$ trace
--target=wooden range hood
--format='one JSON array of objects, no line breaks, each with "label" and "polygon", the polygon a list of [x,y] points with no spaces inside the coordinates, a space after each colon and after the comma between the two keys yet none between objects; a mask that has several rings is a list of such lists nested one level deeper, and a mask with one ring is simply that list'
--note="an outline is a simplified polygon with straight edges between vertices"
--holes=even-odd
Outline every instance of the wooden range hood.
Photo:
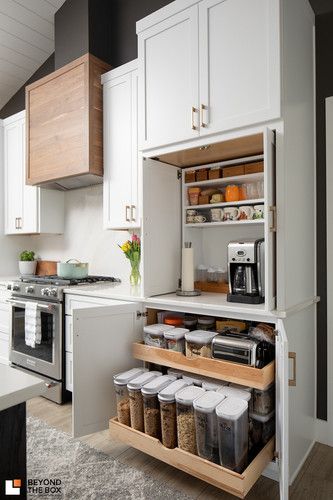
[{"label": "wooden range hood", "polygon": [[62,189],[73,189],[102,182],[103,170],[103,112],[101,78],[101,74],[109,70],[111,66],[90,54],[86,54],[43,78],[26,87],[26,141],[27,157],[26,180],[27,184]]}]

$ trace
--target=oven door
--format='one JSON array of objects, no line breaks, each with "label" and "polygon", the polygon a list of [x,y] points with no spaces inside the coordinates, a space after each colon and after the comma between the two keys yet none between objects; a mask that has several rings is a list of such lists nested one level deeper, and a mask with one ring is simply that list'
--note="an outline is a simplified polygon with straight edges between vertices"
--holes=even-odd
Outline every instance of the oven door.
[{"label": "oven door", "polygon": [[41,343],[35,345],[35,349],[25,344],[25,310],[26,302],[23,298],[17,299],[13,299],[8,300],[12,308],[11,320],[10,353],[10,361],[20,366],[40,374],[45,375],[56,380],[61,380],[62,376],[62,304],[56,303],[38,301],[37,309],[40,314],[41,324]]}]

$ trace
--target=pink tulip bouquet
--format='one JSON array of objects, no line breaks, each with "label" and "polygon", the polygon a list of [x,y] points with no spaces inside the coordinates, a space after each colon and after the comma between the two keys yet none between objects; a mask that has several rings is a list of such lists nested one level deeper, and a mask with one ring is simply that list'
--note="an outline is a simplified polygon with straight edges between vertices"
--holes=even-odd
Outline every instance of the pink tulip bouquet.
[{"label": "pink tulip bouquet", "polygon": [[141,251],[141,243],[140,239],[137,235],[133,234],[131,240],[127,240],[123,245],[118,245],[121,249],[125,255],[127,259],[129,259],[131,265],[131,269],[130,280],[131,285],[136,286],[141,283],[141,277],[139,267],[140,267]]}]

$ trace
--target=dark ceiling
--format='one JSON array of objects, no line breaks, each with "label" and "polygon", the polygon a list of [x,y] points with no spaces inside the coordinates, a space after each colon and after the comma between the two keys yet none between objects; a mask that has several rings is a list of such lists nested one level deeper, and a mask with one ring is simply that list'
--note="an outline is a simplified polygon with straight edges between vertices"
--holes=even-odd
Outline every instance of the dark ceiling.
[{"label": "dark ceiling", "polygon": [[333,0],[310,0],[310,3],[316,15],[325,13],[333,11]]}]

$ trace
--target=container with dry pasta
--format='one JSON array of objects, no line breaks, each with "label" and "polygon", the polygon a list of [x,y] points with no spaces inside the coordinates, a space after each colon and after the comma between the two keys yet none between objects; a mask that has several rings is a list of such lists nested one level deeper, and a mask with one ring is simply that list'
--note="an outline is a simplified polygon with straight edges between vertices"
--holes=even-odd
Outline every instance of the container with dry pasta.
[{"label": "container with dry pasta", "polygon": [[199,357],[206,357],[211,358],[212,352],[212,348],[211,346],[212,340],[216,334],[215,332],[206,331],[202,330],[196,330],[191,332],[190,332],[185,335],[186,345],[186,357],[190,358]]},{"label": "container with dry pasta", "polygon": [[200,387],[191,385],[183,389],[176,393],[177,430],[178,447],[188,452],[197,455],[197,449],[194,414],[193,401],[200,396],[204,394],[205,391]]},{"label": "container with dry pasta", "polygon": [[130,426],[130,411],[129,396],[127,388],[127,383],[134,378],[146,371],[145,369],[141,368],[133,368],[133,369],[114,375],[114,386],[116,395],[117,413],[118,421],[123,424]]},{"label": "container with dry pasta", "polygon": [[161,391],[158,395],[158,399],[160,404],[161,428],[162,444],[168,448],[175,448],[177,445],[177,426],[176,407],[175,394],[180,390],[188,385],[188,382],[182,379],[177,379]]},{"label": "container with dry pasta", "polygon": [[160,411],[158,397],[158,393],[176,379],[175,377],[167,375],[163,375],[154,379],[143,387],[141,390],[143,398],[144,416],[144,432],[150,436],[159,439],[161,438],[161,428]]},{"label": "container with dry pasta", "polygon": [[143,432],[144,430],[143,402],[141,390],[143,386],[155,378],[161,376],[161,372],[157,371],[152,371],[141,374],[137,377],[129,382],[127,386],[129,398],[130,416],[130,424],[133,429]]}]

